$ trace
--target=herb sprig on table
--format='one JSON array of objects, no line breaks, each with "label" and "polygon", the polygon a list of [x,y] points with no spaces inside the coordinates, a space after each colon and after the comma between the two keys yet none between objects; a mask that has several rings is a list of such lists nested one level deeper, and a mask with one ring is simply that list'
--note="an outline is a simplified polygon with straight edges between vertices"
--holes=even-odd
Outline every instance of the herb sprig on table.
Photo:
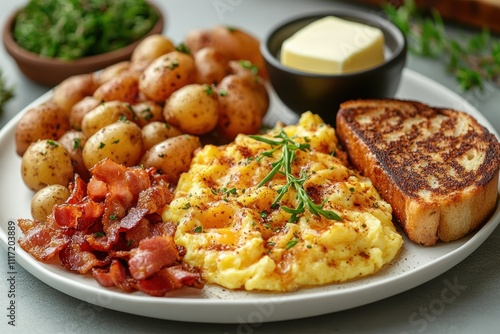
[{"label": "herb sprig on table", "polygon": [[272,149],[261,153],[260,160],[264,157],[272,157],[275,152],[281,149],[282,157],[271,164],[273,170],[257,185],[260,187],[269,182],[277,173],[281,173],[286,177],[287,183],[278,190],[278,195],[271,205],[273,207],[277,206],[280,201],[290,188],[296,191],[297,206],[293,208],[281,206],[284,211],[291,214],[290,222],[294,224],[307,208],[313,214],[322,216],[331,220],[342,220],[335,212],[323,209],[325,201],[318,205],[310,198],[304,186],[305,182],[309,176],[303,170],[298,177],[293,175],[292,170],[293,163],[297,156],[296,153],[298,150],[303,151],[309,150],[310,146],[308,143],[299,143],[295,141],[286,134],[283,129],[272,139],[256,135],[249,136],[254,139],[271,145]]},{"label": "herb sprig on table", "polygon": [[429,16],[419,13],[413,0],[406,0],[403,5],[396,7],[390,4],[384,5],[384,10],[390,20],[398,26],[407,38],[409,51],[417,55],[439,59],[445,62],[448,71],[454,75],[461,88],[466,91],[475,88],[483,89],[486,81],[500,87],[500,41],[493,39],[489,31],[485,28],[480,32],[469,37],[463,36],[452,36],[448,34],[444,26],[443,21],[438,11],[432,10]]},{"label": "herb sprig on table", "polygon": [[3,111],[4,104],[14,96],[14,91],[13,87],[7,86],[7,84],[3,75],[3,73],[0,68],[0,113],[4,112]]},{"label": "herb sprig on table", "polygon": [[37,54],[45,56],[70,60],[103,53],[123,47],[142,37],[149,32],[158,19],[158,13],[144,0],[97,0],[75,1],[53,0],[31,0],[19,13],[15,22],[13,35],[18,44],[23,48]]}]

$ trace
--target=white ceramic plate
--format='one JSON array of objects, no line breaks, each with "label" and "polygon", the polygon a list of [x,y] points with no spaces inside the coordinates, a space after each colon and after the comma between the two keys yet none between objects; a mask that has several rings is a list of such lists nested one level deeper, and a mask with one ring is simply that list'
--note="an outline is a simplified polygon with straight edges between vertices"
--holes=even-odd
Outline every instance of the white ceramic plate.
[{"label": "white ceramic plate", "polygon": [[[364,305],[405,291],[434,278],[459,263],[475,250],[493,231],[500,221],[500,208],[495,212],[489,220],[478,232],[458,241],[426,248],[413,244],[406,239],[402,252],[396,262],[374,276],[343,284],[330,285],[283,294],[257,293],[250,293],[239,291],[229,291],[213,286],[207,286],[201,291],[190,289],[179,291],[167,297],[153,297],[138,293],[128,294],[115,289],[103,288],[91,277],[78,275],[67,271],[55,263],[51,264],[41,263],[35,260],[17,245],[15,249],[17,262],[33,275],[54,288],[74,297],[103,307],[134,314],[164,319],[194,322],[225,323],[260,323],[271,321],[295,319],[329,313]],[[18,218],[30,218],[29,204],[32,194],[23,183],[20,176],[20,158],[15,154],[14,137],[14,130],[20,114],[0,131],[0,239],[3,247],[7,248],[7,226]],[[496,134],[495,130],[477,110],[456,94],[427,78],[407,69],[404,73],[398,97],[418,100],[434,105],[464,110],[476,117],[480,122]],[[50,91],[32,104],[37,105],[51,95]],[[19,237],[21,232],[16,229],[16,236]]]}]

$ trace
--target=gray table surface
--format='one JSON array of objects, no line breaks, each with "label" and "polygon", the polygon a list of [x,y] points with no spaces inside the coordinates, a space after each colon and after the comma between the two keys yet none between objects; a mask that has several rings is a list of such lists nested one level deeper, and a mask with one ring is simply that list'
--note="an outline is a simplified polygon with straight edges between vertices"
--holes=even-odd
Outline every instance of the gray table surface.
[{"label": "gray table surface", "polygon": [[[16,327],[8,326],[7,252],[0,247],[0,333],[7,333],[198,333],[383,333],[498,333],[500,325],[500,227],[473,253],[462,262],[443,274],[413,289],[371,304],[340,312],[304,319],[244,326],[236,324],[232,325],[202,324],[167,321],[132,315],[98,307],[66,295],[40,281],[18,265],[16,280]],[[304,12],[330,9],[340,6],[355,6],[347,2],[320,0],[252,0],[182,0],[156,0],[157,4],[166,12],[167,24],[164,32],[177,42],[181,41],[186,32],[197,27],[208,27],[220,23],[243,27],[262,38],[269,28],[276,22],[288,16]],[[424,59],[409,55],[407,67],[425,75],[463,96],[483,114],[496,129],[500,132],[500,94],[497,88],[489,87],[484,91],[461,92],[455,80],[445,72],[443,64],[438,61]],[[7,82],[15,86],[16,96],[6,106],[0,117],[0,126],[4,126],[13,116],[38,97],[50,89],[32,82],[22,75],[4,49],[0,47],[0,65]],[[27,1],[0,1],[0,22],[3,26],[7,15]],[[440,302],[450,282],[454,282],[461,287],[452,302]],[[460,27],[448,27],[459,34],[466,31]],[[0,189],[10,191],[15,196],[15,189]],[[361,7],[367,10],[376,9]]]}]

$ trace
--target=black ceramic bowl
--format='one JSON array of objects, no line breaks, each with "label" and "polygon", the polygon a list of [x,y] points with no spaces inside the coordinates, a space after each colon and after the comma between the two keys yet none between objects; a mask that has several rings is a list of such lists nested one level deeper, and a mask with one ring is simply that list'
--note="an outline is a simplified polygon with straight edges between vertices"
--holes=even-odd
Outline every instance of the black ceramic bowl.
[{"label": "black ceramic bowl", "polygon": [[[392,98],[397,90],[406,60],[407,46],[405,38],[401,31],[389,20],[373,12],[343,9],[325,12],[292,18],[274,27],[264,39],[261,47],[261,51],[265,60],[270,82],[282,102],[295,113],[300,114],[306,111],[310,111],[321,116],[325,122],[335,125],[335,119],[340,103],[350,99],[383,98]],[[365,24],[379,28],[383,32],[385,41],[385,62],[375,67],[361,71],[344,74],[320,74],[308,73],[285,66],[280,62],[279,57],[282,43],[297,31],[309,24],[325,16],[333,16]]]}]

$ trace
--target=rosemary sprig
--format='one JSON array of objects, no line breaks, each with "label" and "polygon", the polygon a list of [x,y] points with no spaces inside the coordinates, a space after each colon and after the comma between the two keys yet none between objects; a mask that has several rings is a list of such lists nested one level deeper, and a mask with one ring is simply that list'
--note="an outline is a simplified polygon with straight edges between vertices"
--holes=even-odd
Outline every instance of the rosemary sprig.
[{"label": "rosemary sprig", "polygon": [[306,151],[310,149],[309,143],[298,143],[288,136],[282,128],[279,133],[274,136],[275,140],[266,137],[255,135],[249,136],[254,139],[271,145],[271,150],[262,152],[259,160],[265,157],[271,157],[277,150],[281,149],[281,158],[271,164],[272,167],[271,172],[257,185],[260,187],[267,183],[278,173],[285,175],[287,182],[285,185],[277,190],[278,195],[271,205],[273,207],[277,206],[280,201],[290,188],[296,191],[297,206],[293,208],[285,206],[280,206],[284,211],[291,214],[290,222],[294,224],[307,208],[313,214],[322,216],[331,220],[341,220],[340,216],[334,212],[323,209],[326,199],[319,205],[315,203],[309,196],[304,188],[304,184],[308,177],[307,173],[303,169],[299,177],[294,176],[292,172],[292,165],[297,156],[296,154],[297,150]]},{"label": "rosemary sprig", "polygon": [[500,41],[492,39],[489,31],[485,28],[480,33],[470,37],[460,36],[456,38],[447,33],[440,15],[438,11],[432,10],[430,16],[423,16],[418,13],[414,0],[405,0],[402,6],[396,7],[391,4],[384,5],[383,9],[390,20],[398,26],[407,38],[409,51],[417,55],[431,58],[442,59],[446,64],[447,70],[454,75],[461,89],[465,91],[475,88],[483,89],[486,81],[500,87]]}]

